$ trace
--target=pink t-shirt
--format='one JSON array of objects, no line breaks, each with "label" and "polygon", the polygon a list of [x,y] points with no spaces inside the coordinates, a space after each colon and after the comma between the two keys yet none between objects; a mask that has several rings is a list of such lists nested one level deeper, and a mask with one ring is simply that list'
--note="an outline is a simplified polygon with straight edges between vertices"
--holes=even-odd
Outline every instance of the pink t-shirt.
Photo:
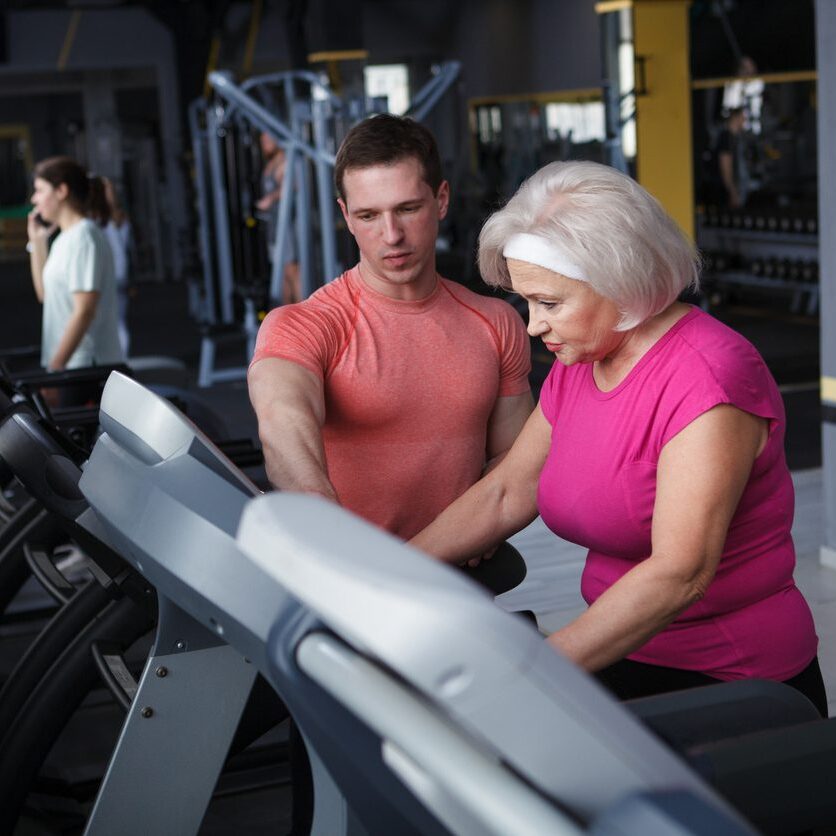
[{"label": "pink t-shirt", "polygon": [[453,282],[441,278],[434,293],[418,302],[393,300],[367,287],[355,267],[301,303],[272,310],[260,327],[253,363],[267,357],[289,359],[314,372],[325,380],[326,416],[323,433],[329,477],[343,506],[404,539],[412,537],[479,478],[486,460],[486,428],[498,397],[521,395],[529,390],[530,346],[521,317],[506,302],[478,295]]},{"label": "pink t-shirt", "polygon": [[695,307],[674,325],[641,359],[617,388],[601,393],[593,380],[591,363],[565,367],[556,361],[541,392],[540,407],[553,427],[550,452],[539,481],[538,506],[545,523],[560,536],[590,549],[582,578],[582,594],[589,604],[651,552],[651,527],[656,487],[656,466],[663,446],[693,420],[717,404],[729,404],[769,420],[769,438],[753,469],[729,528],[723,555],[706,595],[628,658],[646,663],[699,671],[723,680],[753,677],[786,680],[804,669],[816,653],[817,640],[809,607],[793,581],[795,554],[790,532],[794,509],[794,492],[784,453],[785,414],[778,388],[756,349],[740,335]]}]

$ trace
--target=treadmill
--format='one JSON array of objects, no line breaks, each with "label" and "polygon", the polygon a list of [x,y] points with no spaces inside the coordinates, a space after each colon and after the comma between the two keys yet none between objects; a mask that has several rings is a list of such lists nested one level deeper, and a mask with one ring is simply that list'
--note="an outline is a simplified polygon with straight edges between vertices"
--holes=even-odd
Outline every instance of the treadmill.
[{"label": "treadmill", "polygon": [[[795,809],[779,791],[789,768],[811,763],[831,776],[836,763],[834,727],[775,682],[753,696],[750,683],[711,686],[700,696],[652,698],[640,711],[617,702],[590,677],[551,649],[533,627],[496,607],[488,593],[450,567],[439,564],[332,503],[313,496],[258,493],[195,426],[162,399],[120,374],[111,375],[102,397],[102,430],[79,485],[107,538],[158,591],[160,618],[157,637],[85,833],[196,834],[256,672],[264,675],[285,703],[308,744],[314,776],[314,834],[659,834],[755,833],[751,820],[767,832],[793,832],[809,825],[804,816],[781,820],[781,809]],[[740,800],[733,787],[751,777],[751,761],[770,796],[738,811],[724,796]],[[749,749],[712,731],[714,715],[740,722]],[[769,704],[768,720],[746,721],[743,706]],[[836,802],[824,799],[815,811],[815,821],[836,814]],[[788,744],[807,731],[804,748]],[[808,795],[798,803],[815,808]]]}]

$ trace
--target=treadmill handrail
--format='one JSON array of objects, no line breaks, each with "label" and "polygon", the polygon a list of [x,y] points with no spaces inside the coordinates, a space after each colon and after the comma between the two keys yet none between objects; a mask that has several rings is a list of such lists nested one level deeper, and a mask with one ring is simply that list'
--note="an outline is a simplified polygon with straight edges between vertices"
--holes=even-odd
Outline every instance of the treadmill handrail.
[{"label": "treadmill handrail", "polygon": [[458,728],[444,719],[413,691],[331,636],[315,632],[307,635],[296,648],[296,659],[301,669],[337,700],[348,708],[382,739],[384,761],[425,805],[454,833],[476,833],[499,836],[579,836],[583,832],[576,822],[557,806],[549,802],[500,763],[495,754],[479,746]]}]

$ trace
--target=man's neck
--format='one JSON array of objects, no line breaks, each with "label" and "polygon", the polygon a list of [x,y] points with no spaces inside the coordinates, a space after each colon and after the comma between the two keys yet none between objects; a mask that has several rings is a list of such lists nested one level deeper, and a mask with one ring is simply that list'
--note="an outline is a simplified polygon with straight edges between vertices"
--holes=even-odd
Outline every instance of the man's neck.
[{"label": "man's neck", "polygon": [[419,301],[433,294],[438,285],[439,278],[434,263],[422,272],[420,276],[411,281],[400,284],[389,281],[375,274],[361,259],[357,266],[359,276],[364,285],[378,293],[394,300],[403,301]]}]

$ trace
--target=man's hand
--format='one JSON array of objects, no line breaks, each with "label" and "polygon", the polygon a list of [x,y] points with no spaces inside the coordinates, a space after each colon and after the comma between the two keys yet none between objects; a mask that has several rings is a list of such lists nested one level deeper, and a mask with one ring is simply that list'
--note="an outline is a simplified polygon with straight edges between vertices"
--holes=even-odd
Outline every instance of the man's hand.
[{"label": "man's hand", "polygon": [[459,564],[461,567],[475,568],[480,565],[481,562],[489,560],[493,557],[498,547],[496,546],[479,556],[466,560]]}]

